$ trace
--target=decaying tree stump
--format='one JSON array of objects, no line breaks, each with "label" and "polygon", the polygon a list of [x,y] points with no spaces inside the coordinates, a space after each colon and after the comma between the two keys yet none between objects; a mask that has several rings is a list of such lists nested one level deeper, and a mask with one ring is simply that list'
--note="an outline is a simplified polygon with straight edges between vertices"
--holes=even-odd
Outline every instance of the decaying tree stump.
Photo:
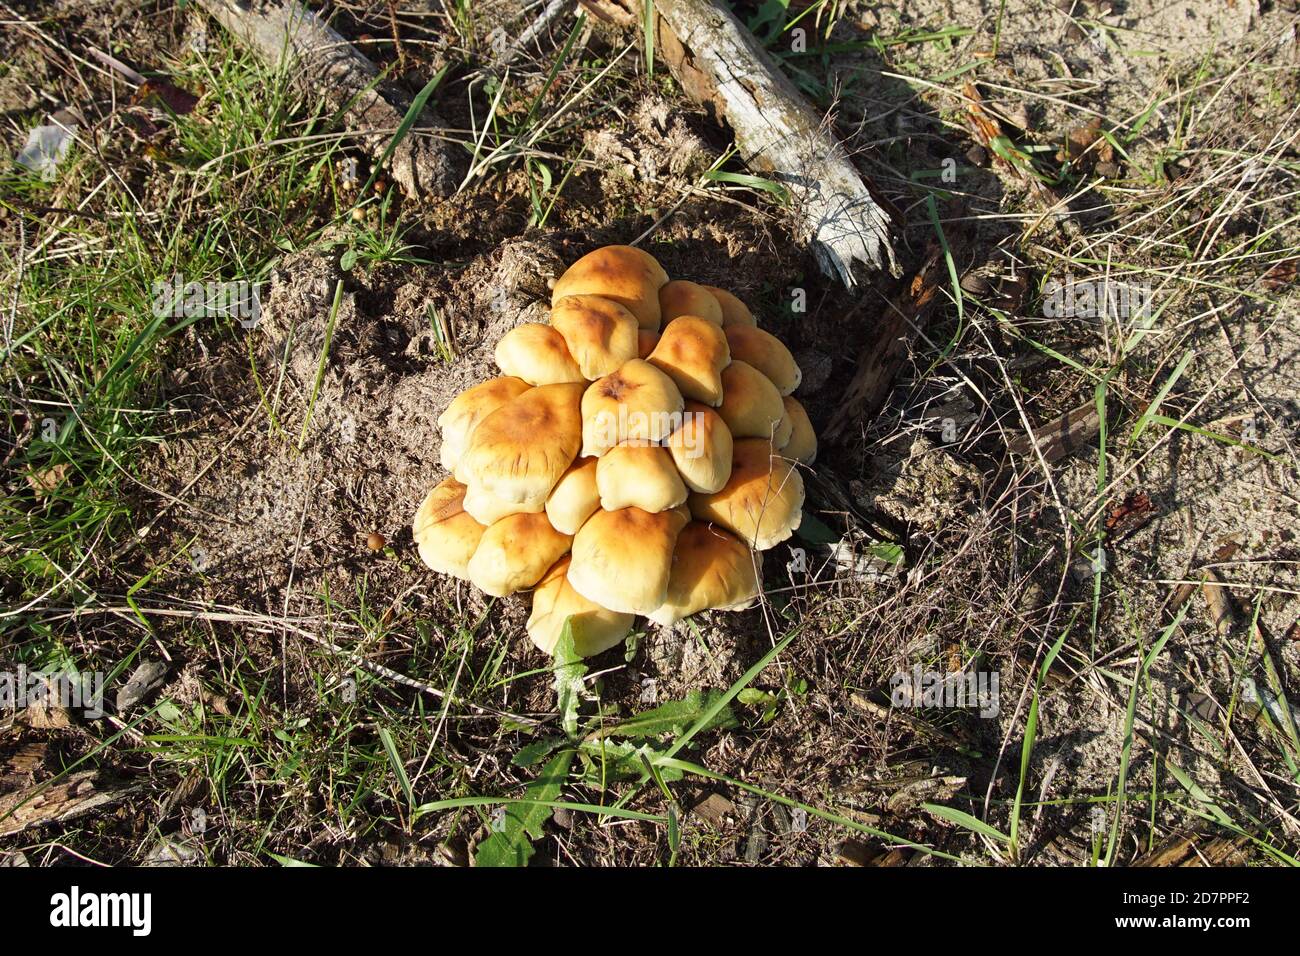
[{"label": "decaying tree stump", "polygon": [[[277,64],[287,57],[292,78],[302,89],[322,99],[331,110],[341,110],[344,123],[355,132],[366,151],[378,159],[393,137],[410,103],[393,90],[379,91],[379,73],[375,65],[321,19],[294,0],[253,0],[245,5],[233,0],[199,0],[203,9],[267,63]],[[428,130],[446,128],[440,118],[426,106],[416,126],[398,145],[388,161],[388,173],[409,197],[451,195],[459,184],[452,144],[427,136]]]}]

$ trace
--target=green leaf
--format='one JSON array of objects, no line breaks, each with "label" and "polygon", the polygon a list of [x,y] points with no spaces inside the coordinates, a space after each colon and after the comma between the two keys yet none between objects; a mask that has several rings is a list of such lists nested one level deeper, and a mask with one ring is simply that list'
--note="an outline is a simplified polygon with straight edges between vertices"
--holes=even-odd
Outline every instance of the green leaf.
[{"label": "green leaf", "polygon": [[511,764],[520,767],[529,767],[534,766],[560,746],[566,742],[566,738],[560,737],[549,737],[527,744],[520,749],[512,759]]},{"label": "green leaf", "polygon": [[557,695],[557,708],[561,716],[562,727],[570,738],[577,736],[579,719],[579,705],[584,686],[583,679],[588,669],[577,652],[573,636],[571,619],[566,619],[562,633],[554,648],[554,685]]},{"label": "green leaf", "polygon": [[782,184],[773,180],[749,174],[731,172],[717,169],[713,169],[703,174],[706,180],[732,184],[768,192],[781,204],[787,204],[790,199],[789,190]]},{"label": "green leaf", "polygon": [[[656,764],[663,753],[649,744],[636,745],[631,742],[604,740],[586,741],[580,745],[579,754],[584,766],[584,781],[595,787],[602,787],[614,781],[637,780],[643,775],[645,758]],[[660,777],[670,783],[681,779],[682,775],[678,770],[660,770]]]},{"label": "green leaf", "polygon": [[795,535],[807,543],[816,545],[827,544],[832,544],[838,541],[840,536],[834,532],[823,522],[807,510],[804,510]]},{"label": "green leaf", "polygon": [[974,832],[1002,842],[1008,842],[1008,836],[975,817],[958,809],[942,805],[927,803],[923,803],[921,808],[940,818]]},{"label": "green leaf", "polygon": [[[678,735],[708,712],[722,695],[719,691],[702,692],[694,691],[681,700],[671,701],[632,717],[605,730],[603,735],[633,738],[655,737],[667,734]],[[723,707],[709,718],[701,729],[728,729],[736,727],[738,723],[730,708],[724,702]]]},{"label": "green leaf", "polygon": [[412,786],[402,761],[398,753],[394,739],[388,728],[381,728],[378,733],[385,752],[407,802],[408,807],[414,807],[414,799]]},{"label": "green leaf", "polygon": [[[544,824],[552,815],[552,807],[530,802],[518,802],[507,805],[502,828],[492,833],[480,843],[475,855],[475,865],[485,867],[518,867],[526,865],[535,852],[531,841],[542,838]],[[529,801],[556,801],[568,774],[574,751],[566,750],[556,756],[546,764],[535,781],[527,787],[526,796]]]}]

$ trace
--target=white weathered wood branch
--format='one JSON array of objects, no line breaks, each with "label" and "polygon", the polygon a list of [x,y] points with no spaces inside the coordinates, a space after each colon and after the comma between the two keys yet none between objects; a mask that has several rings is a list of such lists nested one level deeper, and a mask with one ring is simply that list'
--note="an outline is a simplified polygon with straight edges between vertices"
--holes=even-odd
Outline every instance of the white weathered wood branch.
[{"label": "white weathered wood branch", "polygon": [[[410,102],[392,90],[380,93],[377,67],[320,18],[294,0],[198,0],[204,10],[266,62],[278,66],[286,57],[293,81],[310,94],[320,97],[331,110],[342,110],[343,121],[370,155],[379,159],[404,117]],[[452,145],[428,134],[446,127],[434,111],[426,107],[413,129],[403,138],[388,161],[388,175],[411,197],[451,195],[459,183]]]},{"label": "white weathered wood branch", "polygon": [[732,13],[711,0],[654,0],[658,16],[658,49],[689,96],[710,108],[732,128],[741,158],[751,169],[787,187],[793,199],[802,239],[808,241],[822,270],[851,288],[854,284],[853,265],[858,262],[893,272],[897,270],[889,233],[890,217],[876,200],[834,133],[748,30]]}]

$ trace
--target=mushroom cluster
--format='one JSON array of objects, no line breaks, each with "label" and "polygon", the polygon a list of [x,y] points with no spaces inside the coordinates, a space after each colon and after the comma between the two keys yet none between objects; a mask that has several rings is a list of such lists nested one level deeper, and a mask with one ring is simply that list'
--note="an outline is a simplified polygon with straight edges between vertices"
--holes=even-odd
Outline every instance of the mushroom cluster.
[{"label": "mushroom cluster", "polygon": [[704,609],[737,609],[753,605],[761,590],[761,553],[789,537],[800,523],[805,489],[796,464],[813,462],[818,444],[807,413],[793,395],[802,375],[790,352],[776,337],[759,328],[749,308],[723,289],[670,279],[652,255],[631,246],[606,246],[579,259],[554,283],[549,322],[519,325],[500,339],[493,355],[502,375],[463,391],[440,416],[441,464],[451,475],[429,492],[414,517],[413,534],[422,560],[435,571],[463,578],[494,597],[533,589],[528,635],[541,650],[551,654],[568,620],[579,655],[592,656],[624,640],[639,614],[665,626]]}]

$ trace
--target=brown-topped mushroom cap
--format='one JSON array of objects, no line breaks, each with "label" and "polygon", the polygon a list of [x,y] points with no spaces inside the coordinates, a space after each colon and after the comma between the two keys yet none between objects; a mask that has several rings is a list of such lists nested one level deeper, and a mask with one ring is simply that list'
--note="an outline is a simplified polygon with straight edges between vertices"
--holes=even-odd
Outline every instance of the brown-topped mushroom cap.
[{"label": "brown-topped mushroom cap", "polygon": [[803,479],[791,463],[773,453],[769,439],[751,438],[735,441],[732,474],[726,485],[719,491],[710,495],[692,494],[689,502],[692,515],[699,520],[712,521],[733,532],[758,551],[766,550],[787,539],[800,524],[804,497]]},{"label": "brown-topped mushroom cap", "polygon": [[725,330],[732,358],[748,363],[769,378],[783,396],[791,394],[801,382],[802,373],[789,350],[780,340],[766,331],[755,326],[733,325]]},{"label": "brown-topped mushroom cap", "polygon": [[573,559],[568,572],[569,583],[583,596],[601,606],[626,613],[647,614],[661,606],[665,600],[676,538],[690,517],[684,507],[652,514],[633,507],[615,511],[597,510],[573,538]]},{"label": "brown-topped mushroom cap", "polygon": [[506,376],[491,379],[468,389],[454,399],[438,419],[442,440],[440,459],[443,467],[449,471],[454,470],[467,445],[473,430],[483,418],[529,389],[529,384],[520,378]]},{"label": "brown-topped mushroom cap", "polygon": [[654,513],[681,506],[686,502],[688,492],[668,450],[664,447],[646,442],[632,442],[617,445],[598,460],[596,477],[601,507],[608,511],[632,507]]},{"label": "brown-topped mushroom cap", "polygon": [[738,609],[752,605],[761,591],[761,556],[732,534],[714,525],[693,520],[682,530],[677,539],[665,603],[647,616],[656,623],[666,626],[705,609]]},{"label": "brown-topped mushroom cap", "polygon": [[721,326],[697,317],[683,316],[674,319],[665,327],[648,361],[672,378],[684,398],[691,399],[716,407],[723,401],[722,371],[732,362],[726,337]]},{"label": "brown-topped mushroom cap", "polygon": [[687,280],[671,280],[658,291],[663,323],[667,323],[680,316],[692,316],[701,318],[720,326],[723,322],[723,311],[718,299],[706,287]]},{"label": "brown-topped mushroom cap", "polygon": [[557,560],[569,550],[573,538],[554,529],[544,513],[511,515],[498,521],[485,530],[467,567],[469,579],[480,589],[493,596],[505,596],[533,586]]},{"label": "brown-topped mushroom cap", "polygon": [[621,245],[611,245],[594,250],[573,263],[556,282],[552,291],[552,303],[567,295],[598,295],[619,303],[635,315],[641,328],[657,330],[661,323],[661,311],[658,295],[659,289],[669,281],[667,275],[654,257],[637,248]]},{"label": "brown-topped mushroom cap", "polygon": [[639,331],[636,316],[614,300],[592,295],[575,295],[558,298],[554,303],[550,318],[551,326],[561,335],[584,378],[594,380],[616,371],[627,361],[638,357]]},{"label": "brown-topped mushroom cap", "polygon": [[490,414],[479,423],[456,470],[457,480],[480,487],[507,502],[544,502],[555,483],[576,457],[582,441],[581,399],[584,388],[582,384],[553,384],[530,389]]},{"label": "brown-topped mushroom cap", "polygon": [[663,441],[677,426],[684,403],[680,392],[671,378],[647,361],[634,358],[616,372],[594,382],[584,393],[581,402],[582,424],[582,452],[584,456],[600,456],[615,445],[632,440]]},{"label": "brown-topped mushroom cap", "polygon": [[605,608],[585,598],[570,585],[567,576],[572,556],[566,555],[556,562],[537,585],[532,596],[532,610],[526,626],[529,637],[540,650],[551,655],[563,633],[566,620],[570,626],[576,652],[583,657],[593,656],[616,645],[630,633],[635,619],[635,615]]}]

